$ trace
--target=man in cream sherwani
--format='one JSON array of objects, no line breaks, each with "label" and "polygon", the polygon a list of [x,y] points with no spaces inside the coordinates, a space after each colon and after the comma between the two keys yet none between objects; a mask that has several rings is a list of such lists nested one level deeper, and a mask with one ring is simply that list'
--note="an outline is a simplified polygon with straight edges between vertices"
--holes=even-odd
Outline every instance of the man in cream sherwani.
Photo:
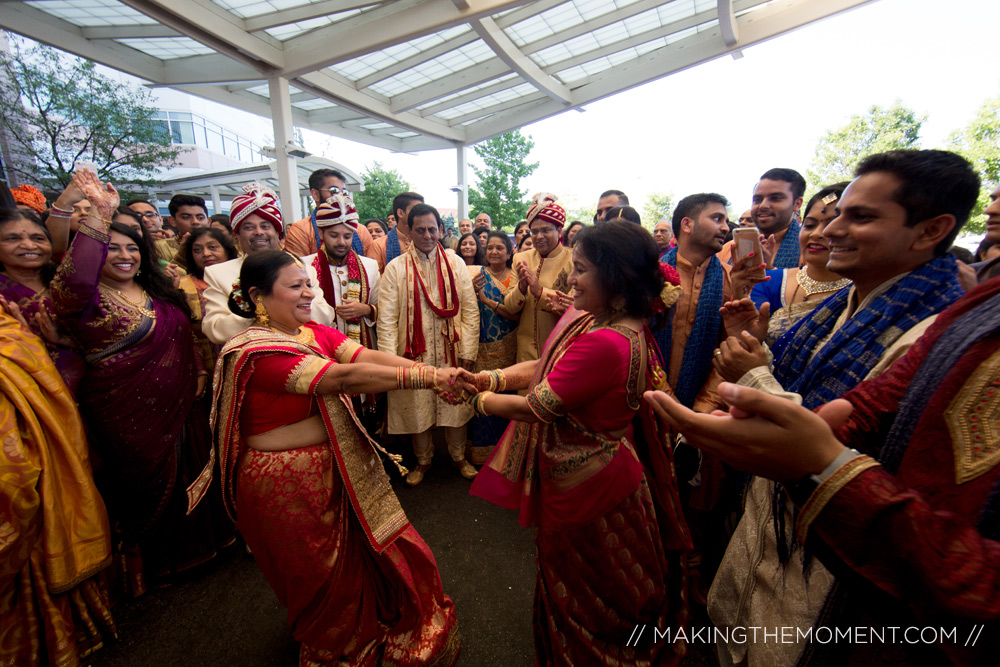
[{"label": "man in cream sherwani", "polygon": [[[381,281],[378,311],[378,340],[379,350],[438,367],[463,367],[471,371],[478,351],[479,319],[477,300],[465,262],[454,253],[446,253],[438,243],[440,216],[435,208],[419,203],[409,213],[407,221],[411,243],[407,251],[387,264]],[[466,424],[474,413],[469,405],[449,405],[429,390],[388,392],[388,429],[390,434],[412,434],[418,465],[407,477],[407,484],[420,484],[433,458],[432,428],[438,426],[444,427],[449,453],[460,474],[469,479],[475,477],[476,469],[465,460]]]}]

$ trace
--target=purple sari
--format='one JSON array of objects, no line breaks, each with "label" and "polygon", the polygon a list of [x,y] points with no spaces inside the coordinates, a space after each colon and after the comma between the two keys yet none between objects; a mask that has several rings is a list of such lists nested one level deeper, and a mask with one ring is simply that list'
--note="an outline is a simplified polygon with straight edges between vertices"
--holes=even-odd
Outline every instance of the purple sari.
[{"label": "purple sari", "polygon": [[0,293],[5,299],[18,305],[33,331],[43,342],[60,375],[75,398],[77,389],[86,369],[86,365],[79,349],[49,342],[36,326],[33,317],[42,308],[53,313],[49,291],[36,292],[0,273]]},{"label": "purple sari", "polygon": [[139,545],[145,571],[160,575],[180,571],[212,558],[217,545],[232,541],[234,529],[221,506],[220,494],[187,516],[186,489],[208,461],[211,445],[205,401],[194,401],[197,379],[195,346],[189,321],[177,305],[149,298],[145,307],[155,313],[154,319],[112,297],[98,282],[107,252],[107,236],[88,228],[77,235],[52,284],[53,302],[60,319],[86,348],[87,371],[77,397],[88,428],[90,442],[106,467],[98,479],[113,520],[119,522],[126,545]]}]

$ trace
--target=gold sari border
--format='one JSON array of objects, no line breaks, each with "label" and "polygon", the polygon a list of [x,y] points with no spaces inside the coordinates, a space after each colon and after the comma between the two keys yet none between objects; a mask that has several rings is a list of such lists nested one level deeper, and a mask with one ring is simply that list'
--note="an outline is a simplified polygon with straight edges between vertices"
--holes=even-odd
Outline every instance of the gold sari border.
[{"label": "gold sari border", "polygon": [[548,425],[566,413],[562,404],[562,400],[549,384],[547,379],[543,379],[530,390],[526,397],[528,405],[537,418]]},{"label": "gold sari border", "polygon": [[313,394],[320,380],[325,373],[335,362],[313,356],[301,360],[293,369],[286,380],[286,389],[289,393],[300,394]]},{"label": "gold sari border", "polygon": [[831,499],[846,485],[864,471],[881,465],[876,461],[867,455],[861,455],[850,459],[814,490],[800,510],[798,519],[796,523],[796,537],[800,544],[804,544],[810,527]]}]

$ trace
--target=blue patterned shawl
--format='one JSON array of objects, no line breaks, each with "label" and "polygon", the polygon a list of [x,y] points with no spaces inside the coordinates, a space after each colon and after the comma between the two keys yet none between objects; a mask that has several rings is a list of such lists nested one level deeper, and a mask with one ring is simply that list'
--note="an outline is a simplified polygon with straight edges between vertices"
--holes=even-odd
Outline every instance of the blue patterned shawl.
[{"label": "blue patterned shawl", "polygon": [[857,312],[813,355],[819,345],[831,332],[838,318],[847,306],[850,288],[844,288],[830,297],[810,315],[797,323],[774,346],[774,375],[785,389],[801,394],[804,407],[811,409],[837,398],[862,382],[890,346],[918,322],[942,311],[964,294],[958,280],[954,256],[947,254],[938,257],[905,276]]},{"label": "blue patterned shawl", "polygon": [[801,227],[800,223],[793,218],[774,257],[773,266],[774,269],[797,268],[800,266],[800,254],[799,236]]},{"label": "blue patterned shawl", "polygon": [[[317,223],[317,211],[315,208],[311,213],[310,218],[316,244],[317,252],[323,247],[321,237],[321,233]],[[358,234],[355,232],[352,241],[352,249],[360,255],[364,256],[364,251],[363,244]]]},{"label": "blue patterned shawl", "polygon": [[389,262],[402,254],[401,247],[398,237],[397,229],[395,227],[387,233],[385,265],[387,265]]},{"label": "blue patterned shawl", "polygon": [[[699,296],[695,321],[685,347],[682,364],[677,387],[673,388],[679,401],[690,408],[705,383],[711,370],[713,353],[718,344],[721,321],[720,309],[723,303],[724,270],[717,256],[711,255]],[[665,368],[669,368],[672,339],[673,309],[664,314],[666,325],[654,333],[654,338],[660,348]],[[676,268],[678,248],[674,246],[664,254],[663,261]]]}]

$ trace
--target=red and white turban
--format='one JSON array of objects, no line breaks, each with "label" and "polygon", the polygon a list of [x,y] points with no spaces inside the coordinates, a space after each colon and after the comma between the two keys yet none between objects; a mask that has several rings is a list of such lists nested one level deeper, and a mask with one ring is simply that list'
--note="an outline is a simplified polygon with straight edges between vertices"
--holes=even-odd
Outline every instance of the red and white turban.
[{"label": "red and white turban", "polygon": [[333,195],[316,208],[316,225],[321,228],[342,224],[346,225],[355,230],[359,227],[359,217],[352,198],[348,193],[338,193]]},{"label": "red and white turban", "polygon": [[273,191],[259,183],[247,183],[243,188],[246,193],[235,198],[232,202],[230,211],[231,221],[234,233],[238,233],[241,222],[252,214],[256,214],[273,225],[280,236],[283,232],[282,218],[278,203],[277,197]]},{"label": "red and white turban", "polygon": [[550,193],[537,193],[532,198],[534,203],[529,208],[526,216],[529,226],[536,219],[551,223],[560,229],[566,224],[566,213],[564,209],[555,203],[557,196]]}]

